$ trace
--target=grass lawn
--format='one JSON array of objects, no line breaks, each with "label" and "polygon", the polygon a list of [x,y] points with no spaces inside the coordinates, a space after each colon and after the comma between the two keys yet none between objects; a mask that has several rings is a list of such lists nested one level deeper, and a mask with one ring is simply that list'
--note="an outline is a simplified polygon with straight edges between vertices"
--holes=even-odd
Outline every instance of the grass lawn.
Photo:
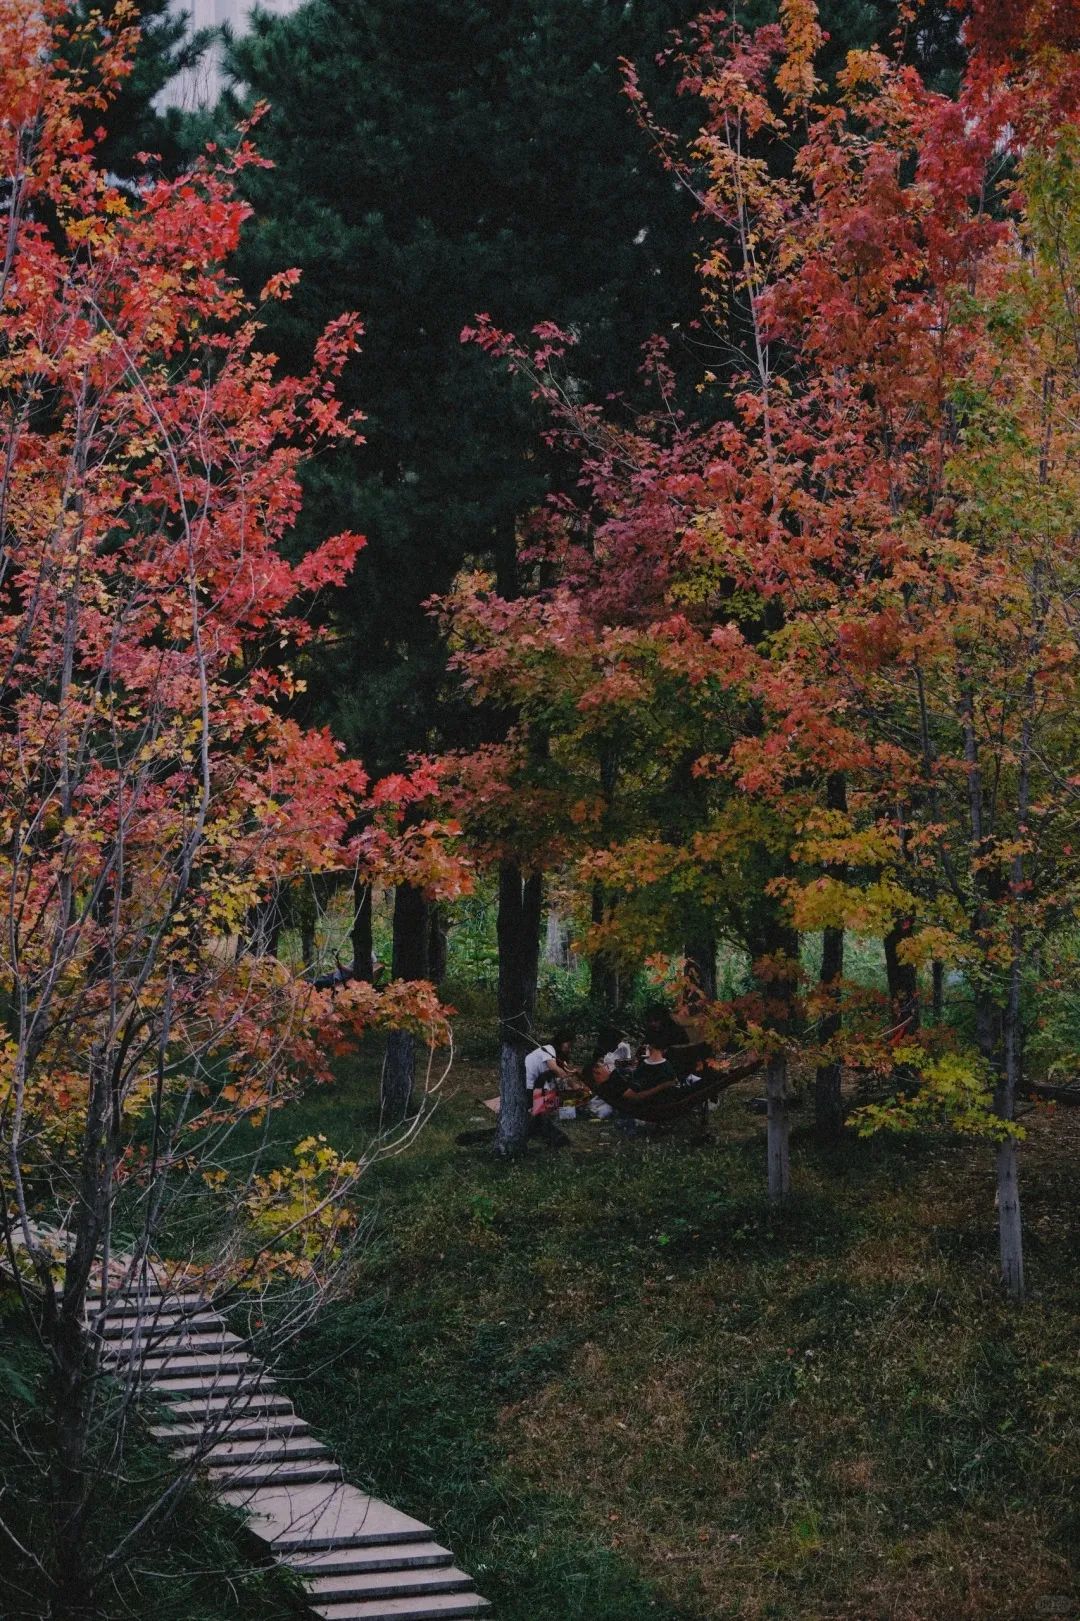
[{"label": "grass lawn", "polygon": [[[1075,1557],[1080,1547],[1080,1217],[1074,1192],[1080,1118],[1031,1116],[1022,1167],[1031,1301],[1020,1313],[1007,1308],[998,1290],[990,1151],[950,1142],[854,1141],[825,1153],[802,1131],[792,1143],[796,1198],[781,1218],[763,1203],[763,1123],[744,1107],[752,1085],[729,1094],[712,1117],[715,1143],[625,1140],[604,1124],[575,1123],[569,1152],[532,1149],[523,1163],[503,1166],[482,1148],[456,1148],[453,1135],[482,1116],[476,1100],[494,1090],[491,1069],[460,1064],[434,1120],[406,1155],[379,1164],[366,1184],[372,1234],[349,1301],[334,1305],[294,1350],[288,1378],[300,1408],[334,1446],[353,1478],[433,1524],[493,1601],[496,1621],[713,1621],[723,1618],[986,1618],[1080,1615]],[[377,1070],[370,1064],[277,1119],[284,1139],[320,1130],[342,1150],[362,1144],[371,1129]]]}]

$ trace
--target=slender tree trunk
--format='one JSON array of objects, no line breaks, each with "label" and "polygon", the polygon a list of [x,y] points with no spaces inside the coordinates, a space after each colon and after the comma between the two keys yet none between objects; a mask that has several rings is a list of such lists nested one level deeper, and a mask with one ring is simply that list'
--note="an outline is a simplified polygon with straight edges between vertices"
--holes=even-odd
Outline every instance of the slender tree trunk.
[{"label": "slender tree trunk", "polygon": [[89,1506],[86,1449],[89,1414],[89,1392],[92,1374],[87,1364],[87,1349],[81,1325],[62,1314],[59,1335],[52,1345],[55,1360],[54,1388],[55,1450],[50,1493],[53,1507],[55,1550],[53,1577],[55,1585],[49,1609],[51,1621],[91,1621],[94,1611],[88,1564],[86,1521]]},{"label": "slender tree trunk", "polygon": [[283,925],[282,896],[282,886],[279,882],[274,884],[272,892],[266,903],[265,948],[268,955],[277,958]]},{"label": "slender tree trunk", "polygon": [[771,1204],[780,1205],[790,1193],[789,1135],[787,1055],[782,1043],[791,1033],[794,1010],[794,978],[799,964],[799,935],[784,923],[777,904],[771,897],[765,897],[751,934],[751,947],[755,963],[761,963],[759,987],[765,1003],[765,1024],[779,1043],[769,1057],[766,1069],[768,1194]]},{"label": "slender tree trunk", "polygon": [[997,1193],[1000,1259],[1003,1281],[1008,1294],[1015,1301],[1022,1300],[1025,1292],[1022,1223],[1018,1177],[1018,1145],[1016,1137],[1009,1137],[998,1147],[996,1159]]},{"label": "slender tree trunk", "polygon": [[[597,1023],[607,1023],[616,1013],[620,1000],[620,987],[618,965],[608,952],[601,949],[590,958],[590,997]],[[615,749],[609,744],[604,744],[599,761],[599,785],[606,816],[612,806],[618,780],[618,759]],[[608,891],[600,881],[593,883],[591,898],[591,920],[594,925],[603,923],[614,911],[619,899],[617,892]]]},{"label": "slender tree trunk", "polygon": [[[824,930],[819,986],[823,996],[831,999],[831,1006],[819,1024],[821,1045],[835,1041],[841,1032],[842,1020],[839,1003],[840,984],[844,967],[845,933],[843,927],[829,926]],[[842,1091],[842,1066],[838,1056],[832,1056],[817,1067],[815,1079],[815,1125],[818,1136],[824,1140],[834,1140],[840,1135],[843,1124]],[[831,773],[826,783],[826,805],[830,811],[847,812],[846,780],[842,773]],[[842,880],[847,877],[847,867],[836,869],[835,876]]]},{"label": "slender tree trunk", "polygon": [[688,969],[703,999],[707,1001],[715,1001],[717,992],[716,954],[717,946],[715,934],[702,931],[684,944],[684,954]]},{"label": "slender tree trunk", "polygon": [[[1022,1220],[1018,1176],[1018,1141],[1011,1135],[998,1147],[996,1170],[1000,1260],[1003,1280],[1007,1292],[1014,1301],[1021,1301],[1025,1291],[1024,1278]],[[1003,1021],[1004,1061],[995,1095],[995,1110],[1000,1117],[1011,1122],[1015,1116],[1015,1102],[1021,1078],[1020,1024],[1022,943],[1018,927],[1013,932],[1009,987]]]},{"label": "slender tree trunk", "polygon": [[[814,1098],[816,1131],[823,1140],[834,1140],[841,1134],[843,1124],[842,1087],[842,1065],[838,1056],[830,1056],[816,1069]],[[827,927],[824,932],[820,978],[821,991],[838,997],[838,983],[843,975],[845,935],[843,927]],[[834,1041],[840,1032],[843,1020],[837,1004],[820,1021],[820,1039],[822,1043]]]},{"label": "slender tree trunk", "polygon": [[[618,968],[607,952],[601,949],[593,953],[589,960],[590,980],[590,1000],[596,1012],[598,1022],[607,1022],[615,1013],[619,1004],[620,992]],[[608,912],[608,898],[601,883],[597,882],[593,885],[591,900],[591,919],[594,924],[603,923]]]},{"label": "slender tree trunk", "polygon": [[[392,974],[394,979],[421,980],[428,978],[430,929],[427,902],[421,890],[407,884],[400,884],[395,891]],[[415,1038],[411,1031],[395,1030],[388,1036],[383,1068],[381,1102],[384,1120],[391,1125],[398,1124],[408,1114],[415,1078]]]},{"label": "slender tree trunk", "polygon": [[53,1420],[55,1444],[50,1486],[55,1542],[53,1569],[55,1587],[50,1606],[51,1621],[80,1621],[93,1615],[86,1536],[89,1489],[86,1449],[96,1370],[84,1326],[85,1304],[103,1227],[109,1184],[108,1138],[111,1112],[107,1062],[99,1052],[91,1062],[90,1090],[81,1156],[79,1195],[73,1219],[74,1241],[65,1264],[63,1299],[50,1293],[45,1328],[53,1358]]},{"label": "slender tree trunk", "polygon": [[524,874],[515,862],[505,861],[500,866],[497,930],[499,954],[498,1004],[500,1055],[500,1110],[495,1142],[495,1152],[504,1157],[522,1152],[528,1144],[528,1119],[524,1067],[525,1055],[535,1041],[534,1025],[539,961],[539,944],[543,883],[542,873]]},{"label": "slender tree trunk", "polygon": [[372,899],[372,890],[370,884],[358,882],[353,889],[353,922],[351,930],[351,941],[353,957],[353,970],[356,978],[370,984],[373,977]]},{"label": "slender tree trunk", "polygon": [[931,965],[932,979],[932,1017],[935,1027],[941,1026],[943,1020],[944,990],[944,964],[939,960],[934,960]]}]

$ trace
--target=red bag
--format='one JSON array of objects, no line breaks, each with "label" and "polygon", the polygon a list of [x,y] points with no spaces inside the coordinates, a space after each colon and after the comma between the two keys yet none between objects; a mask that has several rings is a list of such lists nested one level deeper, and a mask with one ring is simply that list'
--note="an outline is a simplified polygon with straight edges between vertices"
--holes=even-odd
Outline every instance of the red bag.
[{"label": "red bag", "polygon": [[538,1117],[557,1112],[559,1105],[559,1095],[557,1089],[553,1088],[549,1090],[539,1084],[533,1088],[532,1115]]}]

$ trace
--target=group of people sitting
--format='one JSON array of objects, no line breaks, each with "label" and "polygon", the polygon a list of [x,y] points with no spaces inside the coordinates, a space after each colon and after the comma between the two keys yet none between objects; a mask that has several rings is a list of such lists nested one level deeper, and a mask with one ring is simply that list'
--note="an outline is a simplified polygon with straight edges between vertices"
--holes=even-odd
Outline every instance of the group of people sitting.
[{"label": "group of people sitting", "polygon": [[657,1114],[657,1106],[667,1099],[682,1112],[701,1094],[702,1102],[714,1083],[716,1066],[706,1045],[689,1043],[685,1032],[665,1013],[648,1018],[638,1050],[612,1030],[579,1070],[572,1062],[572,1038],[562,1031],[527,1055],[524,1075],[529,1098],[531,1132],[552,1141],[567,1139],[553,1124],[565,1100],[579,1098],[583,1087],[589,1096],[588,1111],[604,1119],[617,1111],[625,1118]]}]

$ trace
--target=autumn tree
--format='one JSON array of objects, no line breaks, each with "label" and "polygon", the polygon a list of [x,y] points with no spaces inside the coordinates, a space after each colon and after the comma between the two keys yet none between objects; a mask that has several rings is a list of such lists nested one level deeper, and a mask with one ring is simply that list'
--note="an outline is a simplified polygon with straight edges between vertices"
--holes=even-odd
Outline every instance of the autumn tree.
[{"label": "autumn tree", "polygon": [[[35,1545],[54,1617],[94,1615],[99,1586],[128,1554],[136,1527],[117,1525],[104,1548],[90,1533],[106,1504],[95,1472],[103,1456],[118,1466],[146,1337],[119,1385],[104,1376],[102,1325],[110,1288],[137,1293],[164,1254],[208,1296],[291,1277],[308,1307],[344,1255],[353,1221],[347,1197],[365,1162],[344,1162],[328,1145],[304,1144],[291,1172],[259,1173],[260,1123],[310,1079],[327,1079],[329,1057],[368,1025],[409,1025],[435,1039],[443,1023],[427,987],[347,987],[331,1004],[270,957],[244,952],[245,925],[274,885],[296,874],[378,859],[350,839],[359,815],[378,828],[386,806],[409,801],[408,784],[376,788],[326,731],[304,730],[288,713],[295,683],[286,654],[305,642],[313,596],[342,584],[362,542],[346,532],[288,564],[280,548],[299,511],[301,457],[359,431],[335,386],[361,330],[351,315],[327,327],[307,375],[290,378],[254,346],[261,316],[223,269],[247,211],[235,192],[238,172],[258,160],[245,140],[224,165],[212,153],[181,179],[125,189],[97,162],[94,132],[129,68],[136,40],[123,12],[71,22],[62,8],[26,3],[0,13],[0,89],[4,211],[0,280],[0,874],[4,1027],[0,1050],[0,1209],[5,1259],[48,1364],[50,1445],[33,1463],[47,1474],[53,1525]],[[164,1477],[142,1528],[170,1504],[184,1473]],[[264,290],[267,301],[287,297],[294,278],[282,276]],[[407,860],[393,825],[382,832],[395,861]]]},{"label": "autumn tree", "polygon": [[[1021,1079],[1023,1004],[1042,945],[1072,906],[1070,874],[1059,858],[1071,830],[1071,648],[1072,492],[1066,406],[1058,417],[1059,379],[1075,369],[1061,315],[1073,298],[1075,58],[1042,45],[1004,57],[977,43],[957,98],[941,97],[881,57],[851,57],[841,77],[841,109],[819,114],[795,173],[806,189],[779,218],[774,242],[787,262],[759,303],[764,335],[793,354],[792,383],[778,403],[785,453],[783,553],[756,552],[754,571],[782,607],[776,631],[744,666],[766,724],[737,747],[737,780],[748,790],[798,801],[809,779],[831,767],[846,778],[845,801],[806,808],[791,860],[825,867],[825,877],[781,879],[795,925],[879,932],[909,975],[935,960],[961,971],[975,1001],[974,1049],[937,1050],[905,1008],[879,1044],[876,1062],[919,1077],[915,1094],[860,1116],[864,1127],[938,1121],[996,1140],[1001,1272],[1011,1295],[1024,1292],[1014,1115]],[[700,520],[722,558],[730,557],[733,526],[721,507]],[[732,669],[750,653],[743,638],[727,638]],[[794,100],[789,58],[776,76]]]}]

